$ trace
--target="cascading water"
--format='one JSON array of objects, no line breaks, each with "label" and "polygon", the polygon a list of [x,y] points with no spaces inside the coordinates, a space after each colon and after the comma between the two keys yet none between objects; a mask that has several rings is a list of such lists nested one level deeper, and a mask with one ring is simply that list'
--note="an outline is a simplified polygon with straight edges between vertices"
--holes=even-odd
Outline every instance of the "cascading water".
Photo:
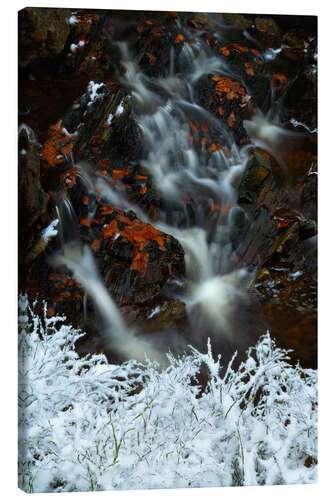
[{"label": "cascading water", "polygon": [[[148,79],[131,59],[125,44],[119,44],[123,66],[125,70],[124,83],[131,91],[137,122],[140,128],[147,153],[140,163],[152,177],[154,186],[160,193],[162,204],[159,220],[154,223],[157,228],[175,237],[181,244],[185,252],[186,278],[179,296],[185,301],[194,332],[192,338],[197,341],[205,324],[206,334],[232,338],[232,305],[245,294],[248,275],[245,269],[230,272],[230,261],[231,247],[228,235],[230,223],[237,208],[235,187],[248,159],[247,148],[238,149],[231,136],[216,118],[194,101],[193,85],[201,76],[213,71],[218,74],[226,70],[219,59],[208,55],[206,49],[199,44],[192,47],[185,43],[178,59],[184,70],[181,74],[174,74],[172,66],[166,78]],[[64,257],[57,257],[56,262],[68,266],[92,298],[109,330],[109,345],[119,354],[142,359],[143,349],[149,355],[161,361],[161,356],[149,344],[137,339],[126,326],[117,308],[99,278],[89,250],[64,244]],[[91,195],[96,187],[104,198],[117,208],[133,209],[142,220],[150,220],[141,209],[128,201],[116,188],[112,189],[103,179],[93,179],[86,165],[78,164],[77,169],[79,178],[85,190]],[[189,140],[189,123],[196,117],[206,122],[229,148],[231,154],[227,155],[222,151],[216,151],[209,156],[194,147]],[[224,216],[213,217],[207,216],[208,210],[214,205],[226,207]],[[185,191],[192,198],[191,214],[182,199]],[[59,212],[60,221],[65,216]]]},{"label": "cascading water", "polygon": [[[248,277],[245,269],[230,272],[230,261],[231,247],[228,232],[235,211],[240,210],[236,205],[236,192],[235,188],[248,160],[248,146],[240,150],[233,141],[232,137],[210,113],[193,101],[193,85],[202,75],[212,72],[219,73],[226,70],[218,59],[208,55],[206,49],[200,45],[191,47],[185,43],[179,57],[180,65],[186,69],[183,73],[176,75],[171,72],[166,78],[160,78],[150,82],[157,89],[153,94],[144,83],[146,78],[129,58],[126,46],[121,46],[126,85],[133,89],[138,122],[145,142],[147,155],[141,163],[153,178],[155,187],[159,190],[165,208],[161,212],[157,227],[163,231],[174,236],[181,244],[185,251],[186,273],[185,294],[181,295],[187,305],[193,328],[198,327],[198,315],[194,314],[196,309],[202,317],[199,323],[205,322],[211,335],[215,333],[228,337],[232,335],[231,305],[244,296]],[[195,115],[203,122],[207,122],[220,136],[222,141],[229,147],[231,154],[227,156],[223,151],[216,151],[208,157],[204,156],[203,151],[196,150],[189,140],[189,124]],[[226,208],[228,215],[213,221],[207,216],[207,208],[213,204]],[[185,190],[193,201],[191,207],[193,211],[190,218],[185,205],[181,203]],[[150,113],[145,112],[150,106]],[[177,227],[181,220],[181,228]]]},{"label": "cascading water", "polygon": [[166,363],[166,359],[159,350],[153,347],[150,342],[146,341],[141,337],[135,336],[135,330],[127,327],[119,310],[107,291],[99,275],[90,250],[86,245],[82,250],[78,245],[65,245],[63,248],[63,255],[58,255],[54,260],[54,265],[65,265],[72,271],[73,275],[78,282],[82,284],[88,294],[92,297],[96,307],[102,318],[104,324],[104,328],[102,334],[105,338],[105,347],[111,350],[122,358],[136,359],[142,362],[147,358],[158,361],[162,368]]},{"label": "cascading water", "polygon": [[[177,67],[182,69],[175,72],[175,52],[171,53],[169,70],[164,77],[150,78],[142,72],[130,55],[126,44],[118,43],[124,73],[122,80],[124,87],[130,90],[135,119],[140,129],[145,152],[140,164],[147,172],[160,196],[161,206],[158,220],[151,221],[145,210],[128,200],[123,191],[116,185],[112,187],[100,177],[91,175],[84,164],[77,165],[78,176],[89,197],[89,221],[94,215],[94,193],[98,192],[101,197],[117,208],[134,211],[141,220],[151,223],[158,229],[171,235],[179,241],[185,252],[186,275],[185,280],[174,293],[186,303],[187,313],[191,328],[190,340],[198,344],[202,340],[205,345],[207,336],[213,337],[217,344],[225,342],[237,347],[234,335],[234,321],[238,313],[238,305],[247,302],[246,290],[251,276],[245,268],[235,269],[232,258],[231,230],[236,218],[246,218],[245,214],[237,205],[237,185],[249,158],[250,145],[238,147],[230,131],[223,123],[198,104],[195,97],[195,84],[204,75],[211,73],[221,76],[233,74],[221,60],[210,54],[206,45],[200,40],[191,45],[185,42],[177,58]],[[143,358],[143,352],[156,359],[162,360],[160,352],[149,343],[134,336],[134,331],[127,327],[119,311],[98,276],[92,257],[87,248],[74,250],[64,244],[64,257],[58,257],[57,262],[68,266],[93,300],[107,327],[109,337],[108,344],[121,356]],[[244,125],[254,143],[269,150],[274,149],[284,131],[264,118],[256,118],[244,121]],[[196,131],[195,120],[205,124],[209,134],[216,135],[225,147],[208,152],[205,145],[190,137],[190,131]]]},{"label": "cascading water", "polygon": [[296,484],[316,482],[317,467],[316,393],[317,305],[317,116],[317,18],[310,16],[107,10],[26,8],[19,12],[19,93],[18,182],[19,352],[19,487],[28,492],[46,492]]}]

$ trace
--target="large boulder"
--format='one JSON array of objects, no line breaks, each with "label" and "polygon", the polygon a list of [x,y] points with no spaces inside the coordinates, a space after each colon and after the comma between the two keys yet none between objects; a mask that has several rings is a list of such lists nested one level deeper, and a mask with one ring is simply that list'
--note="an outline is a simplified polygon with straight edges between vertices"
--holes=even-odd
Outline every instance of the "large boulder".
[{"label": "large boulder", "polygon": [[19,52],[19,66],[25,67],[38,59],[48,59],[57,58],[61,54],[70,33],[70,27],[69,20],[71,16],[71,9],[46,8],[27,7],[19,11],[18,18],[18,22],[19,36],[18,40]]}]

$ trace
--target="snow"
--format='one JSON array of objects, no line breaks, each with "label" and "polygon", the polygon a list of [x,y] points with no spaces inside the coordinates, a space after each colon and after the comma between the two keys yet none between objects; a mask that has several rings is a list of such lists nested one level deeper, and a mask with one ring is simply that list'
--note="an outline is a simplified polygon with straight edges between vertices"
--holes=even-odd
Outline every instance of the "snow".
[{"label": "snow", "polygon": [[18,136],[20,137],[23,132],[27,135],[26,136],[29,140],[29,141],[37,143],[34,131],[25,123],[21,123],[18,129]]},{"label": "snow", "polygon": [[113,114],[111,112],[108,116],[107,120],[106,122],[108,126],[111,124],[113,118]]},{"label": "snow", "polygon": [[123,113],[124,109],[123,104],[123,99],[118,106],[116,112],[115,111],[115,116],[119,116]]},{"label": "snow", "polygon": [[[104,355],[90,355],[80,358],[73,347],[84,334],[66,324],[63,317],[48,318],[46,304],[41,318],[34,312],[38,303],[30,304],[26,296],[21,296],[19,317],[19,484],[23,490],[33,492],[54,492],[246,485],[314,483],[317,475],[317,372],[288,364],[287,352],[277,347],[268,332],[248,352],[247,360],[234,371],[231,359],[223,376],[220,370],[222,359],[213,360],[210,343],[206,355],[196,351],[178,358],[169,355],[169,366],[162,370],[156,362],[140,363],[134,360],[117,365],[108,364]],[[199,397],[200,386],[194,383],[202,365],[207,365],[209,376],[207,388]]]},{"label": "snow", "polygon": [[282,50],[282,48],[274,49],[270,48],[266,50],[263,55],[265,60],[267,61],[271,61],[275,59],[277,56]]},{"label": "snow", "polygon": [[148,319],[150,319],[154,316],[159,313],[161,309],[160,306],[156,306],[158,307],[154,308],[150,315],[146,318]]},{"label": "snow", "polygon": [[296,120],[296,119],[293,118],[289,120],[291,124],[295,127],[300,126],[304,128],[310,133],[317,133],[317,128],[315,128],[312,130],[305,124]]},{"label": "snow", "polygon": [[95,83],[94,81],[90,81],[88,85],[88,86],[87,90],[90,98],[90,102],[88,104],[89,107],[91,104],[104,96],[105,95],[101,93],[97,93],[98,89],[102,87],[103,87],[104,84],[102,83]]},{"label": "snow", "polygon": [[21,155],[24,156],[27,154],[26,150],[24,149],[23,148],[20,152]]},{"label": "snow", "polygon": [[295,272],[290,274],[291,277],[295,279],[301,276],[303,273],[303,272],[299,270]]},{"label": "snow", "polygon": [[68,19],[68,23],[71,24],[69,25],[76,24],[80,21],[79,20],[75,15],[73,15]]},{"label": "snow", "polygon": [[58,224],[59,220],[57,219],[56,219],[52,221],[48,227],[43,230],[42,235],[43,240],[47,242],[49,239],[57,235],[58,231],[56,228],[56,227]]}]

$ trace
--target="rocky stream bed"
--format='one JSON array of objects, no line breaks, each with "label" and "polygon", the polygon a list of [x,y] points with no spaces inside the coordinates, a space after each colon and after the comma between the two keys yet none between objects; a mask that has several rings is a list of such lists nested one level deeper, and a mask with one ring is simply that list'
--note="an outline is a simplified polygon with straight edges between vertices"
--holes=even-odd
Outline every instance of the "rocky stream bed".
[{"label": "rocky stream bed", "polygon": [[[103,351],[102,321],[93,300],[66,267],[55,267],[51,257],[62,251],[63,245],[74,242],[89,246],[106,289],[118,307],[127,325],[134,325],[159,345],[159,336],[172,347],[178,344],[206,345],[207,336],[214,336],[216,350],[251,346],[267,328],[282,348],[294,349],[293,361],[299,360],[303,367],[317,367],[317,36],[316,17],[168,12],[148,12],[27,8],[19,12],[19,291],[48,302],[48,315],[65,314],[70,322],[88,332],[87,340],[78,347],[80,353]],[[215,286],[204,293],[204,285]],[[115,353],[105,351],[112,360]]]}]

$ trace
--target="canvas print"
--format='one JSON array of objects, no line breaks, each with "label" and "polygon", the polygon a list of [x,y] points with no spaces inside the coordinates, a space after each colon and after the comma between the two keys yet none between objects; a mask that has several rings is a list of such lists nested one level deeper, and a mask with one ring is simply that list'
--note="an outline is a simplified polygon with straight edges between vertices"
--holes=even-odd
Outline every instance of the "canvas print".
[{"label": "canvas print", "polygon": [[300,484],[317,482],[317,18],[313,16],[236,13],[170,12],[27,7],[18,13],[18,191],[19,195],[18,400],[18,487],[29,493]]}]

